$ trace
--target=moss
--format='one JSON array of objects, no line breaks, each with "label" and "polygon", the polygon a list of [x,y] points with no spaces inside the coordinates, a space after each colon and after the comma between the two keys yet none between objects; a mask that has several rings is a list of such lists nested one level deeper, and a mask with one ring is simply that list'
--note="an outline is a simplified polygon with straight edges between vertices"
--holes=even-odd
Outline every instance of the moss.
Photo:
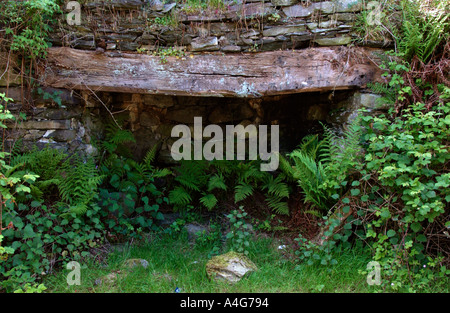
[{"label": "moss", "polygon": [[232,251],[222,255],[215,256],[208,261],[206,267],[207,274],[212,278],[218,277],[223,279],[226,276],[230,276],[228,280],[233,281],[237,281],[242,277],[237,273],[229,269],[229,265],[233,263],[229,262],[235,260],[239,263],[244,267],[256,271],[257,269],[256,265],[249,259],[245,255]]}]

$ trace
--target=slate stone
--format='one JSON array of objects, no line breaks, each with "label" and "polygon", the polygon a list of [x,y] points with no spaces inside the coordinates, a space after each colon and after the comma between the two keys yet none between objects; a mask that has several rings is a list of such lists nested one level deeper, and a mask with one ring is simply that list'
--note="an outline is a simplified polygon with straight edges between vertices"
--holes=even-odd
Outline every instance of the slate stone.
[{"label": "slate stone", "polygon": [[321,46],[329,46],[346,45],[351,43],[352,39],[350,36],[340,36],[342,37],[327,38],[323,38],[314,40],[314,42],[320,45]]},{"label": "slate stone", "polygon": [[198,37],[194,39],[193,39],[190,45],[190,50],[193,51],[215,51],[220,49],[219,44],[218,46],[218,41],[217,37],[212,37],[204,38]]},{"label": "slate stone", "polygon": [[271,0],[271,3],[275,6],[290,6],[295,4],[298,3],[298,0]]},{"label": "slate stone", "polygon": [[286,26],[277,26],[263,30],[263,36],[268,37],[274,37],[280,35],[285,35],[298,33],[302,32],[306,30],[306,26],[304,25],[290,25]]}]

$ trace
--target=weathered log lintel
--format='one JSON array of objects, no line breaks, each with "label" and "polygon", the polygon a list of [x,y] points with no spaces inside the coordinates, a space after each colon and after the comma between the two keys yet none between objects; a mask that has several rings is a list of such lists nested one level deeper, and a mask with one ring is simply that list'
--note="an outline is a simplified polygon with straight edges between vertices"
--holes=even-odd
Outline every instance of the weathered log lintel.
[{"label": "weathered log lintel", "polygon": [[320,47],[301,50],[232,54],[211,53],[190,55],[184,58],[168,57],[164,64],[158,56],[135,54],[102,53],[64,48],[49,48],[46,66],[42,68],[41,81],[43,85],[58,88],[112,92],[174,95],[233,97],[247,97],[251,98],[296,93],[363,88],[368,82],[380,80],[382,72],[374,62],[376,49],[354,47]]}]

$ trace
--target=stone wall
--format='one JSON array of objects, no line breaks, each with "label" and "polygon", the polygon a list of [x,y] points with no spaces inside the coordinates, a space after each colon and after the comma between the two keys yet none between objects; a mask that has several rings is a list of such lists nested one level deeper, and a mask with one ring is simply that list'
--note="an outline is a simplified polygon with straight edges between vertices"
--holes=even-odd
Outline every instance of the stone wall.
[{"label": "stone wall", "polygon": [[[347,45],[359,37],[352,28],[362,8],[362,0],[331,0],[327,1],[311,0],[223,0],[223,5],[218,7],[192,8],[188,2],[184,4],[168,3],[163,5],[157,0],[150,1],[130,0],[99,0],[89,1],[82,6],[81,25],[71,27],[61,18],[60,27],[54,33],[52,37],[53,44],[57,46],[67,46],[79,49],[95,50],[99,44],[109,50],[150,52],[162,47],[180,47],[193,52],[210,51],[219,51],[224,53],[247,52],[302,48],[314,45],[324,46],[337,45]],[[385,47],[393,43],[389,41],[365,42],[370,46]]]},{"label": "stone wall", "polygon": [[[193,127],[194,117],[202,117],[203,127],[212,124],[221,125],[225,131],[225,125],[280,125],[280,151],[290,151],[299,144],[302,137],[308,134],[322,132],[322,127],[319,122],[325,122],[337,129],[341,128],[354,117],[358,108],[363,107],[368,108],[374,114],[388,109],[376,103],[377,95],[352,91],[321,92],[268,97],[257,99],[231,98],[190,97],[112,93],[74,93],[60,89],[61,107],[50,99],[45,99],[41,96],[36,96],[34,105],[25,111],[21,103],[21,88],[9,88],[8,95],[15,100],[7,108],[19,118],[17,123],[7,125],[11,127],[5,139],[7,148],[16,143],[23,150],[48,146],[70,152],[77,152],[83,154],[97,154],[98,144],[105,139],[105,125],[114,123],[112,117],[125,129],[132,131],[137,143],[127,144],[136,159],[140,160],[153,145],[160,143],[159,161],[168,164],[173,163],[170,153],[171,146],[177,138],[171,138],[172,127],[180,124],[189,125],[193,136]],[[21,112],[27,115],[25,120],[20,118]],[[56,91],[51,89],[44,89],[50,94]]]},{"label": "stone wall", "polygon": [[[26,119],[11,125],[5,140],[8,147],[20,140],[24,149],[30,149],[35,145],[41,148],[47,145],[72,152],[78,151],[84,154],[97,154],[96,144],[105,139],[105,125],[112,122],[112,116],[135,135],[136,143],[129,145],[136,158],[141,158],[150,147],[161,141],[160,161],[171,163],[170,148],[176,138],[170,138],[173,125],[184,124],[193,127],[193,116],[203,117],[203,125],[214,124],[223,125],[280,124],[281,150],[292,150],[304,135],[321,131],[320,120],[339,128],[346,124],[360,107],[369,108],[374,113],[388,109],[375,102],[378,97],[362,90],[326,91],[256,98],[219,98],[117,93],[67,90],[59,90],[59,104],[42,94],[53,94],[55,90],[44,88],[44,93],[34,95],[25,102],[20,86],[22,82],[16,72],[9,74],[13,79],[8,82],[0,81],[0,92],[6,92],[14,100],[7,108],[17,117],[22,112],[26,114]],[[262,0],[230,1],[218,9],[197,10],[173,3],[162,4],[155,0],[151,2],[140,0],[106,0],[102,1],[84,1],[81,26],[71,26],[61,17],[59,27],[52,33],[52,41],[55,46],[67,46],[78,49],[93,50],[102,47],[107,50],[149,53],[161,47],[174,47],[183,48],[192,52],[222,53],[253,52],[283,49],[298,49],[316,45],[347,45],[357,37],[351,28],[362,8],[361,1],[347,0],[320,1],[314,0]],[[386,42],[371,42],[371,46],[386,47]]]},{"label": "stone wall", "polygon": [[14,100],[7,105],[7,109],[16,117],[16,121],[7,123],[8,129],[5,135],[5,146],[8,151],[13,145],[23,151],[30,150],[35,146],[41,148],[48,146],[66,151],[71,153],[77,151],[83,154],[95,155],[98,151],[93,144],[93,139],[100,138],[102,133],[103,125],[100,115],[96,116],[90,110],[86,108],[82,100],[73,95],[70,91],[62,90],[44,89],[48,94],[58,92],[61,102],[61,106],[43,95],[35,95],[33,98],[34,102],[30,106],[25,99],[25,106],[22,102],[25,98],[20,87],[13,87],[11,88],[0,88],[0,93],[5,93]]}]

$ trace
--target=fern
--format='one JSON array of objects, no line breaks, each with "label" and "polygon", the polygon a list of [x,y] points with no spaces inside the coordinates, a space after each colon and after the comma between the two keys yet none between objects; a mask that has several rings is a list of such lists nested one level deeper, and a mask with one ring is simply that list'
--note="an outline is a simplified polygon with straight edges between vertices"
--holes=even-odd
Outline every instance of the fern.
[{"label": "fern", "polygon": [[281,154],[279,154],[279,167],[280,171],[284,174],[287,180],[291,182],[295,182],[299,180],[298,174],[295,167],[288,161],[286,157]]},{"label": "fern", "polygon": [[383,96],[376,100],[376,104],[382,104],[387,103],[394,104],[396,100],[398,92],[396,89],[392,87],[388,84],[376,82],[374,83],[370,82],[366,85],[371,91],[377,94],[381,95]]},{"label": "fern", "polygon": [[153,173],[153,177],[158,178],[162,178],[167,176],[173,173],[172,172],[172,171],[166,168],[162,168],[164,169],[154,169]]},{"label": "fern", "polygon": [[425,14],[419,10],[419,3],[404,0],[402,3],[403,21],[402,26],[402,33],[399,39],[399,48],[407,60],[411,60],[415,54],[422,62],[427,63],[435,50],[448,36],[450,14],[448,10],[448,6],[449,2],[446,0],[439,3],[432,14]]},{"label": "fern", "polygon": [[146,168],[150,169],[153,167],[152,164],[156,157],[157,152],[159,147],[159,143],[156,144],[152,146],[147,152],[143,160],[143,163],[148,167]]},{"label": "fern", "polygon": [[237,163],[238,165],[237,161],[231,160],[214,160],[213,159],[212,164],[217,171],[219,173],[225,176],[228,176],[234,172],[235,172],[238,166]]},{"label": "fern", "polygon": [[[72,213],[76,214],[78,216],[84,215],[87,211],[87,203],[85,202],[79,202],[81,203],[77,203],[74,205],[70,205],[69,208],[69,212]],[[64,217],[67,214],[63,214]]]},{"label": "fern", "polygon": [[289,209],[288,204],[286,201],[282,201],[279,197],[273,196],[268,196],[266,199],[266,203],[267,201],[268,205],[275,213],[280,214],[286,215],[289,214]]},{"label": "fern", "polygon": [[241,182],[241,183],[235,186],[235,202],[237,202],[241,201],[245,199],[249,196],[253,194],[253,187],[250,185],[243,182]]},{"label": "fern", "polygon": [[35,184],[30,185],[31,190],[31,194],[36,200],[43,201],[43,197],[46,190],[47,190],[53,186],[58,186],[59,182],[60,184],[60,179],[54,178],[55,179],[50,179],[42,181],[43,180],[38,180],[33,183]]},{"label": "fern", "polygon": [[279,198],[288,197],[289,197],[289,190],[288,186],[284,181],[284,175],[280,175],[275,178],[271,175],[270,174],[266,180],[266,183],[261,188],[266,189],[268,193]]},{"label": "fern", "polygon": [[75,155],[63,163],[61,171],[61,179],[58,186],[60,191],[61,199],[69,204],[71,212],[81,215],[85,213],[85,207],[93,198],[96,194],[98,186],[101,182],[103,177],[99,175],[94,161],[90,159],[84,161],[77,155]]},{"label": "fern", "polygon": [[68,158],[67,154],[58,150],[49,147],[39,150],[35,147],[30,151],[19,155],[16,150],[12,156],[10,162],[13,168],[20,167],[26,171],[30,171],[40,177],[30,186],[31,190],[31,194],[35,199],[43,201],[44,195],[48,196],[53,193],[57,193],[57,186],[60,181],[59,176],[61,165]]},{"label": "fern", "polygon": [[309,201],[314,203],[317,206],[321,208],[326,208],[326,203],[324,203],[323,195],[321,190],[319,190],[319,186],[324,182],[326,178],[326,174],[323,166],[321,162],[315,159],[311,156],[302,151],[296,150],[291,153],[291,157],[292,157],[295,163],[296,175],[299,179],[298,178],[298,182],[305,194],[305,201]]},{"label": "fern", "polygon": [[140,163],[135,162],[134,168],[135,166],[142,175],[145,175],[150,181],[154,178],[163,178],[173,173],[167,168],[159,169],[155,168],[152,164],[156,158],[157,153],[160,143],[158,143],[151,147],[147,152],[142,162]]},{"label": "fern", "polygon": [[357,163],[360,150],[360,144],[361,129],[359,126],[359,120],[357,117],[344,131],[342,136],[338,136],[330,129],[323,125],[324,129],[324,138],[320,141],[313,137],[309,136],[304,139],[299,149],[292,151],[289,156],[294,163],[292,166],[287,159],[281,158],[281,169],[287,176],[297,180],[305,195],[305,202],[313,203],[315,207],[326,210],[336,201],[332,196],[340,192],[342,188],[341,184],[351,172]]},{"label": "fern", "polygon": [[212,210],[216,205],[218,201],[215,195],[213,194],[205,194],[200,198],[200,202],[209,210]]},{"label": "fern", "polygon": [[220,189],[225,191],[227,190],[227,186],[225,182],[225,180],[222,174],[216,174],[212,176],[211,177],[208,182],[208,190],[209,192],[215,189]]},{"label": "fern", "polygon": [[208,175],[206,173],[207,165],[205,161],[199,161],[183,160],[180,167],[178,169],[178,176],[174,179],[186,188],[192,190],[196,191],[200,191],[200,187],[205,185],[208,179]]},{"label": "fern", "polygon": [[361,149],[360,145],[361,129],[359,125],[360,121],[357,117],[353,122],[348,125],[347,129],[345,129],[342,136],[337,136],[328,128],[324,126],[325,130],[326,140],[329,145],[329,155],[327,167],[327,174],[333,178],[335,185],[339,185],[351,171],[352,168],[356,165],[358,157],[360,154]]},{"label": "fern", "polygon": [[60,165],[67,159],[68,155],[58,150],[49,147],[45,147],[44,149],[39,150],[35,146],[30,152],[19,155],[13,156],[11,160],[11,165],[13,166],[21,162],[27,169],[40,176],[40,180],[47,180],[55,178],[60,169]]},{"label": "fern", "polygon": [[192,200],[192,199],[189,193],[181,186],[176,186],[169,194],[169,201],[173,204],[180,206],[189,204]]},{"label": "fern", "polygon": [[169,201],[176,206],[185,205],[189,203],[192,199],[197,199],[205,207],[209,210],[216,208],[220,192],[233,192],[235,203],[242,201],[252,196],[256,190],[265,190],[268,204],[274,211],[284,214],[288,214],[288,206],[285,200],[289,195],[289,189],[287,185],[284,181],[285,177],[284,175],[275,178],[267,172],[260,171],[260,169],[258,161],[251,161],[247,162],[237,161],[214,160],[213,162],[199,161],[182,161],[176,172],[175,182],[179,184],[169,193]]},{"label": "fern", "polygon": [[118,128],[116,124],[112,123],[108,123],[105,127],[106,133],[106,140],[102,141],[101,147],[110,154],[112,154],[123,148],[123,144],[133,142],[135,142],[135,139],[131,131]]}]

